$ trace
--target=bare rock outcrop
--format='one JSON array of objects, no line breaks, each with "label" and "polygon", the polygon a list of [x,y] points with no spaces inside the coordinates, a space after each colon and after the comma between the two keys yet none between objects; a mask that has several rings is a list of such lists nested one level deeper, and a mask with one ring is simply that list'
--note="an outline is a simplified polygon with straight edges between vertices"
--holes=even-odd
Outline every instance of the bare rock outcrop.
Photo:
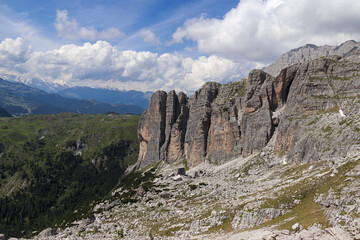
[{"label": "bare rock outcrop", "polygon": [[165,141],[166,114],[166,102],[167,96],[166,92],[162,91],[156,91],[152,96],[150,100],[148,109],[144,112],[139,122],[138,129],[138,135],[140,142],[140,148],[138,160],[138,166],[141,167],[154,163],[160,160],[160,150]]},{"label": "bare rock outcrop", "polygon": [[277,152],[286,154],[286,158],[290,161],[295,162],[313,162],[344,157],[352,152],[356,151],[358,143],[356,139],[360,139],[358,128],[358,118],[360,83],[360,72],[359,63],[353,62],[337,57],[330,58],[321,58],[301,64],[296,67],[296,74],[289,92],[288,100],[280,119],[281,125],[279,125],[275,148]]},{"label": "bare rock outcrop", "polygon": [[261,70],[252,70],[247,77],[237,82],[225,84],[213,83],[207,83],[190,98],[183,93],[177,94],[173,91],[166,93],[160,90],[154,94],[150,101],[149,107],[141,118],[138,129],[140,148],[138,167],[142,167],[160,160],[170,162],[186,159],[189,167],[194,167],[206,161],[222,163],[242,155],[246,156],[262,150],[276,134],[273,146],[279,157],[285,157],[288,162],[313,162],[346,156],[357,149],[359,134],[358,122],[350,119],[358,119],[360,80],[360,60],[359,55],[353,55],[348,57],[332,56],[296,64],[282,70],[278,76],[274,77]]},{"label": "bare rock outcrop", "polygon": [[274,76],[278,75],[282,69],[297,63],[301,63],[318,58],[322,57],[326,57],[332,55],[337,55],[341,57],[347,57],[353,55],[358,55],[360,48],[360,43],[353,40],[350,40],[343,43],[338,46],[331,46],[327,45],[323,46],[317,46],[312,44],[308,44],[299,48],[293,49],[288,52],[284,54],[277,60],[268,66],[264,67],[263,70],[268,73]]},{"label": "bare rock outcrop", "polygon": [[239,215],[235,216],[232,222],[232,225],[234,229],[245,229],[252,228],[253,226],[262,224],[286,213],[286,210],[277,209],[271,208],[263,208],[265,209],[261,209],[254,211],[248,212],[250,211],[245,211],[241,212],[241,215]]},{"label": "bare rock outcrop", "polygon": [[276,79],[260,70],[253,70],[246,79],[238,82],[222,85],[218,83],[207,83],[189,99],[184,93],[179,93],[179,97],[174,91],[168,93],[162,92],[156,92],[150,101],[149,107],[140,120],[138,131],[140,142],[139,167],[162,160],[169,162],[186,159],[190,167],[196,166],[208,159],[213,162],[222,162],[237,157],[242,154],[246,155],[256,151],[260,151],[268,142],[272,136],[275,126],[272,112],[283,105],[287,97],[285,93],[289,83],[280,78]]}]

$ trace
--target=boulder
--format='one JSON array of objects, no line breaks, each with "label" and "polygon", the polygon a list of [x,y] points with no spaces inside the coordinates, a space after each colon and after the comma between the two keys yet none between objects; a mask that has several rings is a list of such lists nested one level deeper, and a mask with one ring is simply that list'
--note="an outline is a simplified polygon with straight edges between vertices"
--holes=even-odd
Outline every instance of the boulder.
[{"label": "boulder", "polygon": [[44,238],[48,238],[48,237],[57,235],[57,230],[52,228],[48,228],[44,230],[38,235]]},{"label": "boulder", "polygon": [[180,167],[182,168],[178,168],[177,171],[177,175],[180,175],[185,176],[186,175],[186,171],[184,167]]},{"label": "boulder", "polygon": [[293,230],[296,232],[302,229],[302,227],[299,223],[295,223],[292,227],[292,231]]},{"label": "boulder", "polygon": [[181,176],[182,175],[177,175],[172,178],[174,181],[182,181],[183,180]]},{"label": "boulder", "polygon": [[137,189],[136,194],[136,196],[139,197],[143,197],[144,196],[146,192],[144,188],[141,186]]}]

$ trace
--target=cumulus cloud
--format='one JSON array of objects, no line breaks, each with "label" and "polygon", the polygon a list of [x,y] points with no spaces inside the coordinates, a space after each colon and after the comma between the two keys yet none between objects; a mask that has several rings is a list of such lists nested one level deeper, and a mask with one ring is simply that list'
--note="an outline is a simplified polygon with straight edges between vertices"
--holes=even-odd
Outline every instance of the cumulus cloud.
[{"label": "cumulus cloud", "polygon": [[140,32],[140,36],[142,37],[144,42],[150,43],[156,46],[159,46],[161,42],[159,38],[155,36],[155,34],[150,30],[146,29],[142,29]]},{"label": "cumulus cloud", "polygon": [[26,44],[24,40],[21,38],[14,39],[8,38],[1,42],[0,43],[0,67],[4,68],[5,67],[17,68],[15,67],[19,64],[25,63],[28,58],[31,50],[30,46]]},{"label": "cumulus cloud", "polygon": [[124,37],[124,33],[119,30],[115,28],[109,28],[102,31],[97,31],[94,27],[90,26],[80,27],[78,23],[75,19],[70,20],[68,16],[68,10],[57,10],[57,17],[55,23],[55,27],[59,36],[67,39],[74,40],[80,39],[84,40],[88,40],[92,41],[101,39],[102,40],[106,40],[119,38]]},{"label": "cumulus cloud", "polygon": [[293,48],[309,43],[313,43],[318,45],[331,44],[338,44],[350,39],[360,40],[360,16],[359,12],[360,8],[360,1],[356,0],[319,0],[315,1],[309,0],[266,0],[241,0],[236,7],[227,12],[222,19],[202,17],[188,20],[180,27],[175,31],[172,37],[172,43],[181,43],[184,39],[195,41],[200,52],[236,59],[246,59],[254,61],[266,63],[275,59],[281,54]]},{"label": "cumulus cloud", "polygon": [[[0,68],[0,73],[8,73],[5,71],[18,71],[18,74],[25,74],[28,76],[40,78],[46,81],[75,86],[84,86],[112,88],[129,90],[154,91],[159,89],[168,90],[174,89],[178,91],[192,92],[198,89],[207,81],[227,82],[239,80],[245,74],[244,65],[225,58],[215,56],[205,57],[200,57],[196,59],[186,58],[178,54],[159,54],[145,51],[139,52],[129,50],[125,51],[120,51],[109,43],[105,41],[98,41],[94,44],[86,43],[80,46],[71,44],[63,46],[55,50],[44,52],[26,52],[23,47],[25,45],[24,41],[20,38],[15,40],[8,39],[0,43],[0,59],[10,58],[12,56],[27,56],[25,57],[13,57],[16,64],[7,66],[6,70]],[[3,47],[7,51],[2,51]]]}]

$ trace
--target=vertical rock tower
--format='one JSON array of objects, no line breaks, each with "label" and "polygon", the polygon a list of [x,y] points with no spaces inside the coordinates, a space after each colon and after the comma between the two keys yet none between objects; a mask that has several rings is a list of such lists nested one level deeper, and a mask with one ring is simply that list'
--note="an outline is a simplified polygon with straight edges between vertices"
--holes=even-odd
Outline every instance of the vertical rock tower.
[{"label": "vertical rock tower", "polygon": [[274,141],[274,151],[289,161],[303,162],[316,161],[342,156],[354,147],[354,138],[360,139],[358,131],[350,127],[340,131],[331,131],[332,136],[322,134],[320,129],[324,129],[328,124],[332,125],[344,119],[338,119],[340,107],[347,116],[358,116],[360,89],[360,59],[358,55],[344,58],[338,56],[322,58],[293,65],[282,70],[275,78],[261,70],[252,70],[246,78],[234,83],[223,84],[208,82],[190,98],[183,93],[158,91],[151,97],[149,106],[142,116],[138,128],[138,136],[140,140],[140,150],[138,162],[138,168],[161,161],[174,162],[179,160],[186,159],[189,166],[193,167],[207,160],[221,163],[240,156],[245,156],[262,150],[269,142],[277,131]]}]

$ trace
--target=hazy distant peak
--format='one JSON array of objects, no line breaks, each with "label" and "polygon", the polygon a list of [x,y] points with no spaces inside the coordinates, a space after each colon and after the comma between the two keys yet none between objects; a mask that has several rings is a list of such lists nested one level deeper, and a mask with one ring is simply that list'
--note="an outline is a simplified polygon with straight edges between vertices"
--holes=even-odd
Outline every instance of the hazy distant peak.
[{"label": "hazy distant peak", "polygon": [[54,93],[63,89],[69,87],[69,86],[62,84],[46,81],[42,79],[38,78],[27,77],[12,75],[14,74],[0,74],[0,78],[12,82],[19,82],[24,84],[38,89],[43,90],[49,93]]}]

